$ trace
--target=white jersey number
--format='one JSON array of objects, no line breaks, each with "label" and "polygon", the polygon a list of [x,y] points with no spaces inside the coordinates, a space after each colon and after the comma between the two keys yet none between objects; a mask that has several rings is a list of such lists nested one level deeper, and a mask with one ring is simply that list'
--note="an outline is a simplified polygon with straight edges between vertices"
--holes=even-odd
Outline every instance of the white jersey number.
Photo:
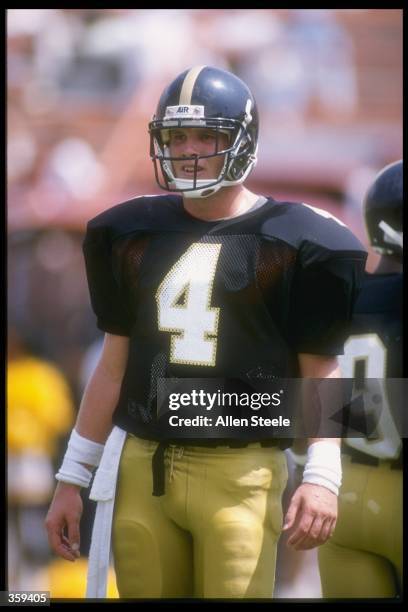
[{"label": "white jersey number", "polygon": [[396,427],[391,413],[384,383],[386,371],[386,348],[378,335],[374,333],[350,336],[344,345],[344,354],[338,357],[343,378],[355,378],[357,362],[364,361],[365,376],[367,385],[375,385],[375,389],[365,388],[365,409],[368,413],[371,407],[375,413],[376,405],[370,406],[370,402],[375,395],[380,394],[382,399],[381,411],[376,426],[376,430],[379,439],[356,438],[352,437],[346,438],[345,442],[350,446],[364,453],[383,459],[397,457],[401,447],[401,439]]},{"label": "white jersey number", "polygon": [[210,366],[215,366],[217,341],[217,335],[220,309],[210,306],[216,268],[222,244],[215,244],[193,243],[172,267],[163,280],[156,293],[156,299],[158,307],[158,324],[159,330],[171,333],[170,346],[170,363]]}]

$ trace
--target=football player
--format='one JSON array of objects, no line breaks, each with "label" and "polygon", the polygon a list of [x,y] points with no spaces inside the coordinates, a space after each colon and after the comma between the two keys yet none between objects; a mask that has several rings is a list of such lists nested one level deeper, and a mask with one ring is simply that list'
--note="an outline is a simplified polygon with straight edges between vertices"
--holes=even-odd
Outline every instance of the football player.
[{"label": "football player", "polygon": [[[339,518],[332,539],[318,550],[323,597],[353,597],[376,598],[398,596],[401,592],[402,562],[402,449],[401,438],[393,419],[392,387],[383,385],[382,413],[373,438],[346,437],[343,449],[343,482],[339,502]],[[366,194],[364,205],[365,221],[370,244],[381,256],[378,266],[373,274],[366,273],[362,289],[355,306],[351,334],[345,344],[345,353],[339,358],[343,377],[353,377],[361,389],[380,379],[402,377],[402,295],[403,279],[402,264],[403,242],[402,220],[403,202],[403,164],[401,160],[384,168],[378,175]]]},{"label": "football player", "polygon": [[[78,555],[81,488],[89,486],[93,467],[98,465],[90,496],[98,502],[92,539],[88,577],[88,597],[104,597],[111,531],[119,596],[133,598],[197,597],[210,598],[272,597],[277,543],[283,524],[281,497],[288,477],[284,450],[292,440],[275,437],[261,441],[254,427],[252,439],[175,439],[163,436],[157,414],[157,386],[162,379],[221,379],[250,385],[254,381],[294,377],[338,377],[337,355],[342,353],[351,311],[367,254],[350,231],[330,215],[300,203],[282,202],[250,192],[243,184],[257,161],[258,113],[252,93],[240,79],[226,71],[202,65],[184,71],[164,90],[149,128],[156,179],[160,187],[171,194],[134,198],[102,213],[88,223],[84,250],[90,293],[99,328],[107,332],[101,359],[87,386],[65,457],[57,476],[59,481],[46,521],[51,548],[59,555],[73,562]],[[303,480],[292,498],[284,523],[297,549],[319,546],[329,538],[335,526],[341,473],[339,439],[311,439]]]}]

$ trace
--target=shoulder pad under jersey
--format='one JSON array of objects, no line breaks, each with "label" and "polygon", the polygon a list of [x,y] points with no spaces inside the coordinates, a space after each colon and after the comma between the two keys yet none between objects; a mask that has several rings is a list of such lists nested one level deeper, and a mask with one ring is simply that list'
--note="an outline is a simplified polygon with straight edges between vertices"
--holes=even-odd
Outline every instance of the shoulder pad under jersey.
[{"label": "shoulder pad under jersey", "polygon": [[266,214],[262,224],[261,232],[267,238],[279,238],[302,252],[302,261],[306,265],[327,257],[331,257],[336,253],[352,254],[359,258],[365,259],[367,255],[365,248],[347,226],[329,212],[303,203],[287,202],[280,202],[271,200],[267,203]]},{"label": "shoulder pad under jersey", "polygon": [[107,233],[107,238],[113,240],[118,237],[130,233],[140,231],[157,231],[165,229],[169,231],[177,231],[177,224],[178,212],[181,202],[180,196],[164,195],[152,195],[150,196],[140,196],[116,205],[102,212],[88,222],[87,227],[87,235],[85,240],[92,240],[93,234]]}]

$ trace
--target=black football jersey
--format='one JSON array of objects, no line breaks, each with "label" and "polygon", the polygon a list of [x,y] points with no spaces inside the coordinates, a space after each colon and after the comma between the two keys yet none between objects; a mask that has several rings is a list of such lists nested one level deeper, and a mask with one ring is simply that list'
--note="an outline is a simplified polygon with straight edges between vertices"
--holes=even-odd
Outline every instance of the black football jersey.
[{"label": "black football jersey", "polygon": [[346,227],[327,213],[299,203],[279,202],[269,198],[263,205],[235,218],[215,221],[202,221],[185,212],[180,195],[140,197],[118,205],[100,214],[89,222],[84,243],[84,252],[92,305],[97,317],[98,328],[109,333],[130,336],[129,356],[118,405],[113,418],[115,424],[141,437],[155,439],[156,390],[158,378],[231,378],[249,382],[253,379],[299,376],[297,353],[337,355],[342,353],[344,340],[348,334],[351,314],[365,265],[366,253],[361,244]]}]

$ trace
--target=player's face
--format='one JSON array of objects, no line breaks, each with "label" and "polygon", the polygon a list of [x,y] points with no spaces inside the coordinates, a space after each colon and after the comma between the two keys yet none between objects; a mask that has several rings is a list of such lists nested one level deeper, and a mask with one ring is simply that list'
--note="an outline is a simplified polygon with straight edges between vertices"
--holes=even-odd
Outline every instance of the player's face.
[{"label": "player's face", "polygon": [[[217,150],[220,151],[229,147],[229,138],[227,134],[218,132],[218,144],[216,130],[204,128],[179,128],[170,130],[170,140],[169,147],[171,157],[187,157],[207,155],[213,155]],[[224,155],[207,158],[199,160],[197,168],[197,179],[217,179],[220,173],[224,162]],[[184,161],[172,162],[174,174],[178,178],[182,178],[193,179],[194,175],[195,160],[192,159]]]}]

